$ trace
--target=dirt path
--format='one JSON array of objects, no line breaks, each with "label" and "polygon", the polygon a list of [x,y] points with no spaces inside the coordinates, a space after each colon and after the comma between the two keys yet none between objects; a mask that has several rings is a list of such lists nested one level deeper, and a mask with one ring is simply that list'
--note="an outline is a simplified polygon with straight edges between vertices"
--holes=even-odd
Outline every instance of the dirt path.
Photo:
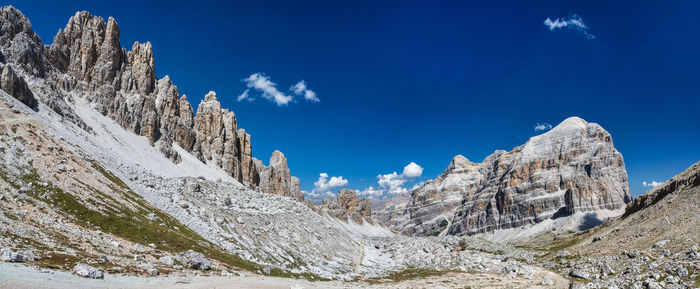
[{"label": "dirt path", "polygon": [[[563,278],[555,274],[543,270],[537,273],[532,279],[518,278],[508,278],[501,274],[488,274],[452,273],[420,279],[395,282],[389,281],[379,283],[366,281],[350,282],[333,281],[327,282],[313,282],[302,280],[255,275],[244,277],[205,277],[201,276],[183,277],[140,277],[107,275],[104,280],[84,279],[65,272],[33,269],[20,264],[6,263],[0,262],[0,288],[27,289],[31,288],[42,289],[54,288],[59,289],[92,288],[96,289],[115,288],[135,288],[139,289],[154,288],[190,289],[225,288],[275,289],[348,288],[488,288],[568,288],[568,282]],[[556,283],[552,286],[546,286],[540,285],[545,276]]]}]

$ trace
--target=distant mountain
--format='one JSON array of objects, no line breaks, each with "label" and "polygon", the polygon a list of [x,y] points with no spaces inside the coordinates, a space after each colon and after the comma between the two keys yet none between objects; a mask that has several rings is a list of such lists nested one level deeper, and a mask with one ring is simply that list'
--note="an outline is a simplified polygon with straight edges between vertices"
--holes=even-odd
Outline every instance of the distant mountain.
[{"label": "distant mountain", "polygon": [[546,133],[531,138],[523,145],[515,148],[509,152],[499,150],[488,156],[480,163],[475,163],[460,155],[456,156],[442,174],[411,191],[405,205],[394,202],[377,212],[378,218],[393,229],[408,235],[469,235],[536,224],[548,220],[601,210],[620,210],[630,201],[627,176],[622,155],[614,148],[611,135],[600,126],[577,117],[570,117]]}]

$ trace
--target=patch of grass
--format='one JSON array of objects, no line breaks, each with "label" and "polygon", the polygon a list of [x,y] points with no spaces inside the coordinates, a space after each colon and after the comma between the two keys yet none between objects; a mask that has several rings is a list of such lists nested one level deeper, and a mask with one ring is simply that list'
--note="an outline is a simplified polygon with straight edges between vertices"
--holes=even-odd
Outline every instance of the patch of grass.
[{"label": "patch of grass", "polygon": [[112,182],[122,188],[127,190],[131,189],[119,178],[115,175],[109,171],[105,169],[96,162],[92,160],[91,165],[103,175]]},{"label": "patch of grass", "polygon": [[[93,202],[101,207],[111,207],[103,203],[116,200],[113,198],[104,198],[105,193],[95,194],[101,199],[79,200],[73,195],[51,184],[42,185],[40,178],[33,168],[28,174],[21,175],[22,182],[27,183],[32,182],[35,186],[28,194],[51,205],[66,216],[70,216],[76,224],[114,235],[139,244],[155,244],[157,249],[176,253],[191,249],[199,252],[210,258],[218,260],[230,266],[255,272],[261,270],[263,266],[229,253],[205,239],[171,216],[149,205],[147,201],[129,189],[123,181],[94,162],[93,166],[114,183],[122,189],[111,188],[135,204],[138,210],[131,210],[121,204],[119,211],[109,210],[102,212],[89,208],[84,204]],[[310,280],[327,280],[316,275],[308,273],[299,274],[273,268],[269,275],[282,277],[303,278]],[[161,220],[156,222],[150,221],[147,216],[152,211]],[[117,204],[112,204],[112,208]]]},{"label": "patch of grass", "polygon": [[78,256],[68,255],[70,254],[56,253],[55,252],[41,257],[42,259],[35,261],[35,265],[42,267],[49,268],[57,270],[69,270],[73,268],[76,264],[82,260],[82,257]]},{"label": "patch of grass", "polygon": [[411,268],[407,268],[407,269],[393,273],[389,275],[384,277],[368,279],[369,284],[373,282],[377,283],[381,283],[381,280],[390,280],[396,282],[407,280],[422,279],[435,276],[440,276],[450,272],[451,271],[444,271],[424,269]]}]

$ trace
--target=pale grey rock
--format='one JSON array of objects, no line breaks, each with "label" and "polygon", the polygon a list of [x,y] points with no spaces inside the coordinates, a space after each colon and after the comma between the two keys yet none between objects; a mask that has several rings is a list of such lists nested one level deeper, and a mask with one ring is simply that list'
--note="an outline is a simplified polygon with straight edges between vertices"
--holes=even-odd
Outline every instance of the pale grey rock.
[{"label": "pale grey rock", "polygon": [[658,242],[653,245],[654,248],[661,248],[665,246],[668,242],[670,240],[662,240]]},{"label": "pale grey rock", "polygon": [[207,270],[211,269],[211,263],[203,254],[196,252],[192,250],[187,250],[189,251],[182,252],[175,256],[174,259],[181,263],[184,266],[188,268],[202,270]]},{"label": "pale grey rock", "polygon": [[44,47],[38,35],[33,31],[32,26],[28,19],[18,10],[12,6],[5,6],[0,9],[0,61],[4,63],[12,62],[19,66],[28,73],[35,75],[41,76],[45,73],[43,54]]},{"label": "pale grey rock", "polygon": [[0,249],[0,260],[4,262],[15,262],[17,263],[29,261],[30,262],[35,260],[35,255],[31,251],[19,250],[16,253],[6,248],[2,248],[4,249]]},{"label": "pale grey rock", "polygon": [[159,261],[164,264],[169,266],[173,266],[174,264],[174,260],[172,256],[164,256],[159,258]]},{"label": "pale grey rock", "polygon": [[426,235],[445,231],[452,235],[468,235],[538,223],[547,219],[603,209],[621,209],[630,199],[627,177],[622,155],[614,148],[610,134],[597,124],[587,122],[577,117],[570,117],[546,133],[530,138],[526,143],[509,152],[497,151],[487,157],[480,163],[474,163],[461,156],[456,156],[443,174],[412,191],[405,207],[401,212],[383,212],[381,221],[408,235]]},{"label": "pale grey rock", "polygon": [[86,264],[81,263],[77,263],[73,269],[73,273],[79,276],[87,278],[98,279],[102,279],[104,278],[104,274],[100,271],[93,267]]},{"label": "pale grey rock", "polygon": [[571,277],[583,279],[589,279],[590,275],[585,269],[581,268],[573,268],[569,274]]}]

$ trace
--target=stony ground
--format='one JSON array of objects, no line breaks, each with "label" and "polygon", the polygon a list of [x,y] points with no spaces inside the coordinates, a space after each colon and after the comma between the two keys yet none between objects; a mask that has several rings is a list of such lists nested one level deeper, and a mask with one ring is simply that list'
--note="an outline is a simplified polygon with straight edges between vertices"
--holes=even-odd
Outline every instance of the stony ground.
[{"label": "stony ground", "polygon": [[481,273],[462,273],[452,272],[444,274],[431,275],[413,279],[401,280],[367,280],[351,282],[333,281],[312,281],[256,275],[223,277],[219,276],[159,277],[143,278],[128,276],[110,276],[102,280],[90,280],[77,277],[64,272],[57,272],[52,270],[34,269],[19,265],[0,263],[0,288],[27,289],[31,288],[35,289],[54,288],[59,289],[86,288],[179,288],[185,289],[224,288],[296,289],[307,288],[431,288],[568,288],[568,281],[551,272],[541,271],[536,273],[531,279],[515,278],[505,278],[499,274]]}]

